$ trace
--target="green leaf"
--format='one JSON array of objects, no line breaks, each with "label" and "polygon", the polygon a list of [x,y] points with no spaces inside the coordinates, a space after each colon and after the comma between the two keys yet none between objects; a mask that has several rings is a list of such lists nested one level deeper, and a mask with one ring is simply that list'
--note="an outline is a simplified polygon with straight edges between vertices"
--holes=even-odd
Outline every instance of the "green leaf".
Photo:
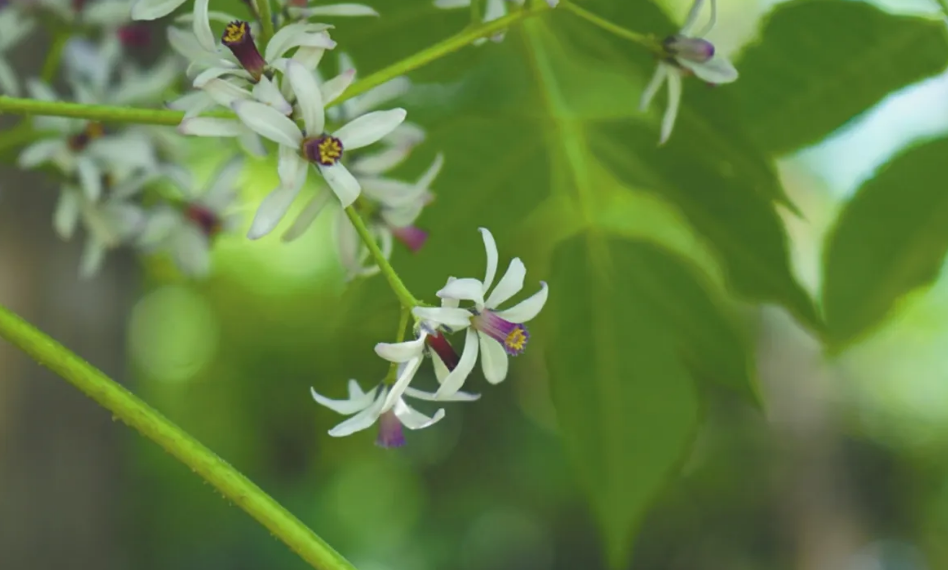
[{"label": "green leaf", "polygon": [[948,65],[948,30],[942,20],[889,14],[867,3],[838,0],[802,0],[777,6],[764,24],[759,41],[745,50],[737,63],[742,78],[732,87],[739,102],[739,113],[749,127],[754,138],[764,149],[773,153],[786,153],[819,141],[894,91],[939,73]]},{"label": "green leaf", "polygon": [[936,280],[948,248],[948,194],[945,190],[944,166],[948,151],[948,139],[942,138],[911,148],[891,160],[863,185],[842,211],[826,245],[824,260],[824,280],[822,298],[830,341],[839,349],[859,338],[889,315],[901,296]]},{"label": "green leaf", "polygon": [[582,234],[564,242],[556,252],[551,279],[550,299],[544,321],[550,330],[546,354],[552,394],[564,440],[605,538],[610,568],[627,568],[634,533],[650,503],[672,475],[692,443],[698,420],[699,402],[695,384],[677,353],[675,333],[642,296],[649,288],[639,288],[641,273],[648,269],[641,261],[657,256],[655,250],[616,240],[607,241],[597,234]]}]

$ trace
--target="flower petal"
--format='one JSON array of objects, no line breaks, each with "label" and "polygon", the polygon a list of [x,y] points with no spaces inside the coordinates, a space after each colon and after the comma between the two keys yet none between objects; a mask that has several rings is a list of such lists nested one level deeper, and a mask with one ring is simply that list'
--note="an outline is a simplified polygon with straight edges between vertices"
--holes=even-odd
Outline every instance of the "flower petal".
[{"label": "flower petal", "polygon": [[65,240],[70,239],[74,233],[79,217],[81,204],[80,203],[81,197],[77,190],[70,188],[64,188],[61,193],[54,212],[54,219],[53,223],[54,229],[59,237]]},{"label": "flower petal", "polygon": [[522,289],[526,271],[524,264],[519,258],[514,258],[510,263],[506,272],[486,300],[485,305],[488,309],[493,309],[509,299]]},{"label": "flower petal", "polygon": [[282,241],[289,242],[293,241],[305,233],[328,203],[332,194],[324,190],[319,190],[317,194],[313,196],[304,208],[298,215],[289,229],[281,237]]},{"label": "flower petal", "polygon": [[506,377],[509,365],[508,356],[503,346],[497,341],[485,334],[478,333],[481,356],[481,363],[484,376],[486,380],[492,384],[497,384],[503,381]]},{"label": "flower petal", "polygon": [[738,78],[738,72],[731,62],[724,56],[716,55],[707,61],[702,63],[694,62],[682,59],[679,63],[691,70],[696,76],[702,80],[712,84],[724,84],[736,81]]},{"label": "flower petal", "polygon": [[391,110],[371,112],[354,119],[333,133],[342,143],[345,150],[352,150],[364,147],[377,141],[394,130],[397,126],[403,122],[407,114],[404,109],[399,108]]},{"label": "flower petal", "polygon": [[81,188],[87,199],[93,202],[97,201],[101,195],[102,189],[102,172],[95,162],[87,157],[79,157],[77,161],[77,170]]},{"label": "flower petal", "polygon": [[210,26],[209,16],[208,12],[209,8],[209,0],[195,0],[193,8],[194,21],[192,22],[193,32],[200,45],[206,50],[213,53],[217,48],[215,38]]},{"label": "flower petal", "polygon": [[422,331],[419,337],[410,341],[395,343],[378,343],[375,347],[375,352],[382,358],[390,362],[401,363],[406,362],[423,354],[425,342],[429,333]]},{"label": "flower petal", "polygon": [[322,175],[339,200],[342,208],[346,208],[353,204],[358,197],[361,191],[361,187],[356,179],[348,170],[341,161],[331,166],[325,167],[319,167],[319,171]]},{"label": "flower petal", "polygon": [[225,80],[217,78],[206,81],[200,89],[217,104],[228,107],[237,101],[244,100],[250,100],[254,98],[254,94]]},{"label": "flower petal", "polygon": [[546,282],[541,282],[541,288],[538,292],[514,306],[504,311],[497,311],[495,314],[499,317],[510,322],[519,324],[532,320],[541,311],[547,300],[548,294],[548,288]]},{"label": "flower petal", "polygon": [[403,145],[392,146],[376,153],[361,155],[350,163],[350,168],[358,176],[378,176],[392,169],[402,163],[411,153],[413,149],[411,146]]},{"label": "flower petal", "polygon": [[0,92],[13,96],[18,96],[20,92],[19,82],[15,72],[8,62],[4,58],[0,58]]},{"label": "flower petal", "polygon": [[235,137],[240,135],[245,131],[242,127],[241,123],[235,120],[231,119],[204,117],[192,117],[183,119],[177,128],[178,132],[185,135],[208,137]]},{"label": "flower petal", "polygon": [[266,76],[262,76],[253,89],[253,96],[260,102],[272,107],[284,115],[288,115],[292,113],[293,107],[284,97],[278,88]]},{"label": "flower petal", "polygon": [[87,238],[80,261],[79,275],[83,279],[88,279],[94,276],[99,270],[104,260],[105,250],[105,245],[99,240],[91,236]]},{"label": "flower petal", "polygon": [[342,3],[321,6],[301,8],[294,10],[291,6],[290,10],[297,14],[297,17],[308,18],[314,16],[348,16],[352,17],[363,16],[378,16],[379,14],[376,10],[369,6],[352,3]]},{"label": "flower petal", "polygon": [[270,233],[280,222],[286,214],[299,192],[301,186],[285,186],[281,185],[266,196],[259,206],[247,235],[248,239],[258,239]]},{"label": "flower petal", "polygon": [[448,307],[416,307],[411,311],[415,317],[457,330],[470,326],[471,313],[464,309]]},{"label": "flower petal", "polygon": [[332,49],[337,45],[326,32],[331,26],[324,24],[317,24],[306,22],[299,22],[281,27],[273,36],[264,51],[264,59],[270,63],[282,57],[290,50],[297,47],[302,47],[324,49]]},{"label": "flower petal", "polygon": [[383,390],[369,406],[354,416],[334,427],[328,432],[330,436],[337,437],[347,436],[372,426],[378,419],[381,414],[381,408],[384,402],[385,391]]},{"label": "flower petal", "polygon": [[481,396],[480,394],[473,394],[459,391],[451,396],[447,396],[443,398],[437,398],[435,394],[412,388],[409,386],[404,392],[404,396],[410,397],[426,401],[461,401],[466,402],[479,400]]},{"label": "flower petal", "polygon": [[158,19],[169,14],[183,4],[185,0],[137,0],[132,4],[131,11],[131,18],[134,20],[145,21]]},{"label": "flower petal", "polygon": [[207,275],[210,269],[210,246],[207,236],[198,228],[192,225],[186,225],[178,229],[174,242],[172,255],[176,265],[184,274],[193,277],[203,277]]},{"label": "flower petal", "polygon": [[401,423],[408,429],[415,430],[426,428],[440,421],[445,415],[444,409],[438,409],[431,418],[412,408],[407,404],[403,400],[399,399],[394,406],[394,413]]},{"label": "flower petal", "polygon": [[435,294],[440,298],[449,298],[459,300],[466,300],[475,302],[479,307],[484,305],[484,296],[485,290],[482,282],[473,278],[461,278],[449,282]]},{"label": "flower petal", "polygon": [[490,231],[485,228],[479,228],[484,243],[486,255],[486,268],[485,277],[483,281],[483,291],[489,290],[495,277],[498,263],[498,252],[496,243]]},{"label": "flower petal", "polygon": [[286,74],[289,80],[303,116],[305,129],[307,136],[318,136],[323,133],[325,122],[325,109],[320,89],[313,72],[308,69],[302,64],[293,60],[288,60],[286,64]]},{"label": "flower petal", "polygon": [[478,338],[479,334],[473,328],[468,328],[466,332],[465,341],[462,353],[457,365],[454,370],[450,372],[444,380],[436,393],[436,399],[445,399],[453,396],[457,394],[472,371],[476,362],[479,350],[478,343]]},{"label": "flower petal", "polygon": [[347,102],[349,116],[357,116],[373,110],[380,106],[400,97],[409,92],[412,86],[411,82],[407,77],[401,76],[390,80]]},{"label": "flower petal", "polygon": [[353,393],[351,383],[355,381],[350,379],[349,392],[349,399],[343,400],[333,400],[321,395],[312,388],[311,391],[312,396],[317,403],[343,415],[350,415],[370,407],[373,402],[376,398],[375,390],[371,390],[367,393],[362,393],[360,389],[358,394]]},{"label": "flower petal", "polygon": [[659,63],[648,84],[642,93],[639,106],[639,111],[645,111],[665,81],[669,73],[672,72],[666,64]]},{"label": "flower petal", "polygon": [[37,142],[25,148],[18,156],[17,163],[20,168],[28,169],[44,163],[50,160],[58,153],[66,149],[66,143],[59,139],[45,139]]},{"label": "flower petal", "polygon": [[281,145],[298,148],[302,140],[302,133],[293,121],[275,109],[262,103],[251,101],[237,101],[231,106],[244,124],[258,134]]},{"label": "flower petal", "polygon": [[406,362],[399,365],[399,372],[395,383],[391,386],[382,408],[382,414],[395,406],[397,401],[400,401],[403,393],[408,386],[420,367],[423,357],[419,354],[418,356]]},{"label": "flower petal", "polygon": [[670,136],[676,120],[681,98],[682,84],[682,78],[679,72],[674,70],[669,72],[668,77],[668,101],[666,110],[662,120],[659,144],[664,144]]},{"label": "flower petal", "polygon": [[329,104],[340,96],[351,84],[355,78],[356,72],[353,68],[341,73],[329,80],[322,83],[320,87],[323,103]]}]

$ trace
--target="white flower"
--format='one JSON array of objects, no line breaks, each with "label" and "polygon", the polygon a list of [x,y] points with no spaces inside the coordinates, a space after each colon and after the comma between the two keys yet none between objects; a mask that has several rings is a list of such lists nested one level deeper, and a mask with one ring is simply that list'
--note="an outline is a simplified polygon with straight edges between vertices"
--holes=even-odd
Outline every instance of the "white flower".
[{"label": "white flower", "polygon": [[[59,132],[59,136],[40,140],[25,148],[18,157],[18,165],[22,168],[31,168],[50,162],[68,176],[76,176],[83,191],[89,200],[94,201],[102,194],[102,178],[107,175],[123,179],[129,173],[143,170],[147,171],[157,169],[157,159],[151,140],[141,132],[107,134],[103,126],[98,123],[60,117],[37,117],[33,121],[39,129]],[[26,84],[32,98],[47,101],[58,100],[55,94],[46,84],[32,79]],[[97,102],[80,89],[76,93],[78,102],[93,104]]]},{"label": "white flower", "polygon": [[[548,286],[542,281],[540,291],[511,308],[498,311],[497,306],[508,300],[522,289],[526,271],[519,257],[512,260],[507,271],[488,296],[496,274],[498,254],[493,236],[486,228],[480,228],[487,256],[487,266],[484,281],[472,278],[449,279],[445,287],[436,293],[442,300],[441,308],[415,307],[412,313],[418,318],[430,321],[450,330],[466,329],[465,344],[460,360],[450,376],[445,379],[437,393],[438,398],[449,396],[458,390],[473,367],[479,350],[484,377],[495,385],[506,378],[508,367],[508,355],[517,355],[523,352],[530,336],[523,323],[533,319],[543,307],[547,299]],[[474,302],[471,308],[458,308],[461,300]]]},{"label": "white flower", "polygon": [[[87,235],[80,265],[80,276],[84,278],[92,277],[101,267],[106,252],[117,247],[133,238],[144,226],[144,212],[140,207],[126,202],[123,198],[115,197],[96,203],[88,199],[80,189],[71,185],[64,185],[54,215],[54,228],[59,236],[68,240],[74,235],[77,225],[81,221]],[[127,186],[132,187],[139,183],[137,179]]]},{"label": "white flower", "polygon": [[[329,101],[341,94],[341,90],[324,96],[329,81],[321,89],[313,73],[299,62],[284,60],[285,77],[289,80],[299,108],[299,115],[305,125],[302,129],[292,120],[271,107],[255,101],[237,101],[232,106],[241,121],[260,135],[281,145],[278,166],[281,185],[265,198],[258,210],[248,236],[253,239],[259,238],[273,230],[283,217],[305,182],[311,162],[338,198],[343,208],[350,206],[359,196],[362,187],[342,162],[343,153],[367,146],[381,139],[404,121],[407,112],[401,108],[369,113],[352,120],[331,133],[325,132],[325,117],[324,100]],[[352,78],[342,74],[343,80],[336,82],[344,89]]]},{"label": "white flower", "polygon": [[672,132],[680,104],[682,87],[682,78],[686,75],[692,74],[711,84],[721,84],[733,82],[738,78],[738,72],[727,58],[717,53],[713,45],[703,38],[716,23],[716,0],[711,0],[711,14],[709,24],[702,30],[692,36],[705,0],[695,0],[684,24],[678,33],[665,39],[663,46],[665,57],[659,64],[654,74],[642,95],[640,103],[640,110],[645,110],[664,83],[668,84],[668,102],[661,126],[660,144],[666,143]]},{"label": "white flower", "polygon": [[[399,447],[405,444],[402,426],[415,430],[426,428],[440,421],[445,415],[444,409],[438,409],[434,415],[430,417],[414,409],[405,402],[403,396],[430,401],[434,400],[433,395],[408,387],[405,378],[409,381],[417,370],[421,359],[415,359],[401,367],[396,385],[390,386],[382,384],[365,393],[355,380],[350,380],[348,386],[348,398],[344,400],[333,400],[323,396],[311,389],[312,395],[316,402],[341,414],[353,416],[329,430],[329,436],[342,437],[367,429],[379,421],[380,429],[376,444],[382,447]],[[480,396],[459,392],[451,399],[455,401],[475,401]]]},{"label": "white flower", "polygon": [[15,96],[20,94],[19,82],[13,69],[7,60],[3,57],[6,52],[15,46],[24,38],[30,35],[35,26],[35,20],[23,17],[16,6],[7,6],[0,9],[0,92]]},{"label": "white flower", "polygon": [[180,204],[159,206],[150,211],[146,225],[138,240],[139,247],[148,252],[164,251],[169,253],[181,271],[190,276],[203,277],[208,273],[210,266],[210,250],[212,242],[221,232],[234,231],[240,222],[240,218],[228,212],[237,198],[236,182],[243,169],[243,160],[235,159],[228,162],[219,172],[214,175],[203,189],[196,189],[189,174],[178,171],[168,171],[184,195],[184,202]]}]

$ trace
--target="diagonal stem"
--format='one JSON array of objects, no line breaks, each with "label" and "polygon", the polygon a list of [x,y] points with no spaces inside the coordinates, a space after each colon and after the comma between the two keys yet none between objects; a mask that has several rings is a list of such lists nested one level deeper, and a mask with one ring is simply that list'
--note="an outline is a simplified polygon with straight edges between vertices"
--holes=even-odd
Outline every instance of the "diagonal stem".
[{"label": "diagonal stem", "polygon": [[226,498],[244,510],[317,570],[355,570],[354,566],[345,559],[298,519],[243,475],[191,436],[106,375],[4,307],[0,305],[0,336],[27,354],[39,363],[62,377],[125,423],[156,443],[216,488]]},{"label": "diagonal stem", "polygon": [[[490,36],[524,19],[550,10],[544,2],[534,7],[526,8],[493,21],[470,28],[368,76],[354,83],[339,97],[328,106],[337,105],[351,98],[364,93],[390,80],[415,70],[461,49],[480,38]],[[184,112],[162,109],[125,108],[102,105],[86,105],[67,102],[38,100],[0,96],[0,112],[68,117],[107,122],[118,122],[174,126],[179,124],[184,116]],[[226,110],[201,114],[207,117],[233,118],[234,114]]]},{"label": "diagonal stem", "polygon": [[401,280],[396,272],[384,255],[359,214],[353,206],[345,207],[345,212],[359,236],[365,245],[403,307],[412,308],[421,304],[414,297]]}]

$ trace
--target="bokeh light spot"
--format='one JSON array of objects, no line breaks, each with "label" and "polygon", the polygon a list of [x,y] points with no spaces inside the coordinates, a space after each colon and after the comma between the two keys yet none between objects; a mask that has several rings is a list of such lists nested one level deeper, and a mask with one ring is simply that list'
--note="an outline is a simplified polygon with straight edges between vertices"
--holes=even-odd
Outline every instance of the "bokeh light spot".
[{"label": "bokeh light spot", "polygon": [[184,381],[194,376],[213,356],[217,348],[219,331],[216,317],[203,298],[190,289],[180,286],[166,286],[155,290],[143,297],[133,309],[129,327],[129,347],[132,360],[151,378],[168,381]]}]

